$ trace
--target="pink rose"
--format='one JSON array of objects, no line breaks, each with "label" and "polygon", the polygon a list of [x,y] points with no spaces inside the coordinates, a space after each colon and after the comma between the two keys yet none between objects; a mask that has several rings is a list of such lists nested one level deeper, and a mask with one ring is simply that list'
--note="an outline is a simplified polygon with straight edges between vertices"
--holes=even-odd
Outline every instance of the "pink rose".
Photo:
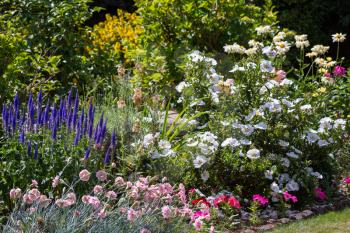
[{"label": "pink rose", "polygon": [[67,194],[66,199],[72,200],[70,201],[73,202],[73,205],[76,201],[76,197],[75,193],[71,192]]},{"label": "pink rose", "polygon": [[56,205],[61,208],[64,207],[64,200],[62,199],[57,199],[55,202]]},{"label": "pink rose", "polygon": [[140,232],[141,233],[151,233],[151,231],[145,228],[142,228]]},{"label": "pink rose", "polygon": [[161,195],[165,195],[173,193],[173,188],[169,183],[166,183],[158,185],[160,186],[160,192],[163,194]]},{"label": "pink rose", "polygon": [[98,217],[103,219],[107,216],[106,211],[105,209],[101,209],[98,214]]},{"label": "pink rose", "polygon": [[286,78],[286,72],[282,70],[277,70],[276,75],[276,77],[277,81],[281,81]]},{"label": "pink rose", "polygon": [[90,196],[88,195],[83,195],[82,198],[82,202],[85,204],[89,204],[89,202]]},{"label": "pink rose", "polygon": [[39,207],[41,208],[45,208],[51,203],[51,199],[47,198],[47,196],[45,195],[41,195],[39,199]]},{"label": "pink rose", "polygon": [[105,171],[101,170],[100,169],[97,173],[96,171],[96,177],[97,177],[99,181],[105,181],[107,178],[107,173]]},{"label": "pink rose", "polygon": [[133,186],[131,182],[129,180],[126,184],[127,188],[131,188]]},{"label": "pink rose", "polygon": [[35,189],[31,189],[28,193],[28,194],[33,201],[35,201],[39,199],[41,195],[40,191],[38,189],[34,188]]},{"label": "pink rose", "polygon": [[52,180],[52,187],[54,188],[58,186],[60,182],[60,178],[61,177],[57,176]]},{"label": "pink rose", "polygon": [[137,216],[137,215],[136,211],[131,208],[130,208],[127,213],[127,218],[129,221],[133,221]]},{"label": "pink rose", "polygon": [[16,199],[20,198],[21,194],[21,189],[19,188],[14,188],[10,190],[10,199]]},{"label": "pink rose", "polygon": [[215,233],[215,229],[213,225],[210,227],[210,229],[209,233]]},{"label": "pink rose", "polygon": [[115,180],[115,185],[120,186],[126,185],[125,184],[125,182],[123,178],[121,177],[116,177]]},{"label": "pink rose", "polygon": [[93,191],[95,195],[101,193],[103,191],[103,187],[99,185],[96,185],[93,189]]},{"label": "pink rose", "polygon": [[38,186],[38,182],[37,181],[33,179],[31,185],[31,187],[37,187]]},{"label": "pink rose", "polygon": [[100,202],[98,198],[93,196],[85,195],[82,197],[82,201],[83,203],[92,205],[94,208],[98,208],[100,206]]},{"label": "pink rose", "polygon": [[105,196],[109,199],[111,200],[115,200],[117,196],[117,194],[113,191],[108,191]]},{"label": "pink rose", "polygon": [[161,210],[162,211],[162,215],[164,219],[169,219],[171,215],[171,208],[170,210],[169,206],[163,206]]},{"label": "pink rose", "polygon": [[193,224],[194,226],[196,231],[200,231],[202,227],[203,223],[201,219],[199,217],[198,220],[197,218]]},{"label": "pink rose", "polygon": [[86,169],[82,170],[79,174],[79,177],[81,181],[85,182],[89,181],[91,173],[87,170]]}]

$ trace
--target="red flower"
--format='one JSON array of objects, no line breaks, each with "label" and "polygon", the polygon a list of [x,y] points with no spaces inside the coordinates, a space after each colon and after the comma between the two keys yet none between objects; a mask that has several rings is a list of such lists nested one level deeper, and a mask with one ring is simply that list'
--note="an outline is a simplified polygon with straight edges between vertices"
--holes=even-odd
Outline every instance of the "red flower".
[{"label": "red flower", "polygon": [[240,202],[234,197],[233,196],[229,198],[228,201],[229,205],[232,207],[239,209],[241,208]]},{"label": "red flower", "polygon": [[214,204],[216,207],[220,204],[222,203],[226,203],[228,201],[229,197],[225,195],[221,195],[214,200]]},{"label": "red flower", "polygon": [[208,207],[212,206],[210,204],[206,199],[207,198],[199,198],[201,199],[197,199],[192,201],[192,205],[196,205],[200,203],[202,203],[206,205]]}]

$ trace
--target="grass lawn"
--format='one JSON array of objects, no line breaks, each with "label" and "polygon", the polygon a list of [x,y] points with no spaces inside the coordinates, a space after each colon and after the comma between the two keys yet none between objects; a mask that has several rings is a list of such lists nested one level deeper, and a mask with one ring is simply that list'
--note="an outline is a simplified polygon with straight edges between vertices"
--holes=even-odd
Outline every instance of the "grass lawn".
[{"label": "grass lawn", "polygon": [[283,226],[279,227],[269,233],[350,233],[350,209],[339,212],[333,212],[322,215],[308,219],[293,223]]}]

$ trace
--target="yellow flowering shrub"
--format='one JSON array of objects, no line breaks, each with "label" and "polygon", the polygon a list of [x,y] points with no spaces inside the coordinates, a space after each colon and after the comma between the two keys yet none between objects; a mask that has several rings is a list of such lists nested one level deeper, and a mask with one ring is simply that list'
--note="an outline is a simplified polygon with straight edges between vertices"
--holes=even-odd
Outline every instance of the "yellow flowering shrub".
[{"label": "yellow flowering shrub", "polygon": [[128,55],[127,55],[130,50],[138,47],[139,43],[139,38],[143,31],[143,29],[140,22],[140,18],[134,13],[130,13],[119,10],[117,12],[117,16],[106,15],[106,20],[95,25],[91,33],[92,43],[88,49],[89,53],[90,52],[97,49],[98,50],[106,51],[110,52],[111,48],[113,53],[124,56],[127,60]]}]

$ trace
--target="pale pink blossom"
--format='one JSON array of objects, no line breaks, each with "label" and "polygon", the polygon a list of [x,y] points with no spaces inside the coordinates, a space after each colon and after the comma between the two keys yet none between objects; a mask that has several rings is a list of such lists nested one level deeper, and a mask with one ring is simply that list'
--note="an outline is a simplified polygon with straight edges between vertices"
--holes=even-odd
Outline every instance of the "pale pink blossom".
[{"label": "pale pink blossom", "polygon": [[30,215],[31,214],[37,211],[37,208],[33,207],[30,207],[29,210]]},{"label": "pale pink blossom", "polygon": [[93,191],[95,195],[101,193],[103,191],[103,187],[99,185],[96,185],[93,189]]},{"label": "pale pink blossom", "polygon": [[210,227],[210,229],[209,233],[215,233],[215,229],[213,225]]},{"label": "pale pink blossom", "polygon": [[276,79],[277,81],[281,81],[285,79],[286,77],[286,72],[282,70],[277,70],[276,73]]},{"label": "pale pink blossom", "polygon": [[98,214],[98,217],[103,219],[107,216],[106,211],[105,209],[101,209]]},{"label": "pale pink blossom", "polygon": [[117,194],[113,191],[108,191],[105,195],[108,199],[113,200],[115,200],[117,196]]},{"label": "pale pink blossom", "polygon": [[96,177],[97,177],[99,181],[105,181],[107,178],[107,173],[105,171],[101,170],[100,169],[97,173],[96,171]]},{"label": "pale pink blossom", "polygon": [[85,195],[82,197],[82,201],[83,203],[92,205],[96,210],[100,205],[101,204],[99,199],[98,198],[94,196]]},{"label": "pale pink blossom", "polygon": [[89,181],[91,174],[88,170],[85,169],[83,170],[79,173],[79,177],[81,181],[85,182]]},{"label": "pale pink blossom", "polygon": [[184,206],[187,202],[186,192],[185,187],[181,182],[179,185],[179,191],[177,195],[180,199],[183,205],[184,203]]},{"label": "pale pink blossom", "polygon": [[127,213],[127,218],[129,221],[133,221],[137,216],[137,214],[135,210],[131,208],[130,208]]},{"label": "pale pink blossom", "polygon": [[62,207],[64,207],[65,203],[64,205],[64,200],[62,199],[57,199],[55,202],[56,205],[61,208]]},{"label": "pale pink blossom", "polygon": [[45,195],[41,195],[39,199],[39,207],[41,208],[45,208],[51,203],[51,199],[47,198],[47,196]]},{"label": "pale pink blossom", "polygon": [[20,198],[21,194],[21,189],[19,188],[14,188],[10,190],[10,199],[16,199]]},{"label": "pale pink blossom", "polygon": [[120,186],[126,185],[125,184],[125,182],[123,178],[121,177],[116,177],[115,180],[115,185]]},{"label": "pale pink blossom", "polygon": [[139,191],[137,187],[136,186],[132,186],[131,189],[131,191],[129,195],[131,198],[136,199],[139,197]]},{"label": "pale pink blossom", "polygon": [[126,184],[127,188],[131,188],[133,186],[131,182],[129,180]]},{"label": "pale pink blossom", "polygon": [[170,210],[169,206],[163,206],[161,210],[162,211],[162,215],[164,219],[169,219],[171,215],[171,208]]},{"label": "pale pink blossom", "polygon": [[142,228],[140,232],[141,233],[151,233],[151,231],[145,228]]},{"label": "pale pink blossom", "polygon": [[75,217],[79,217],[81,214],[81,212],[77,210],[76,209],[73,213],[74,218]]},{"label": "pale pink blossom", "polygon": [[60,177],[59,176],[55,176],[55,177],[52,181],[52,187],[54,188],[58,186],[60,182]]},{"label": "pale pink blossom", "polygon": [[169,183],[166,183],[158,185],[160,186],[160,191],[162,194],[163,195],[171,194],[173,192],[173,188]]},{"label": "pale pink blossom", "polygon": [[135,184],[135,185],[138,189],[142,191],[147,189],[148,186],[144,183],[139,181],[138,180]]},{"label": "pale pink blossom", "polygon": [[38,189],[34,188],[34,189],[29,190],[28,194],[30,199],[33,201],[35,201],[39,199],[41,195],[40,191]]},{"label": "pale pink blossom", "polygon": [[34,179],[33,178],[31,185],[31,187],[38,187],[38,182]]},{"label": "pale pink blossom", "polygon": [[203,223],[201,219],[199,218],[197,218],[194,222],[193,224],[195,228],[196,231],[200,231],[202,227]]},{"label": "pale pink blossom", "polygon": [[23,195],[23,199],[22,197],[24,203],[27,204],[32,204],[34,200],[33,200],[31,195],[30,197],[30,195],[26,193],[26,194]]}]

